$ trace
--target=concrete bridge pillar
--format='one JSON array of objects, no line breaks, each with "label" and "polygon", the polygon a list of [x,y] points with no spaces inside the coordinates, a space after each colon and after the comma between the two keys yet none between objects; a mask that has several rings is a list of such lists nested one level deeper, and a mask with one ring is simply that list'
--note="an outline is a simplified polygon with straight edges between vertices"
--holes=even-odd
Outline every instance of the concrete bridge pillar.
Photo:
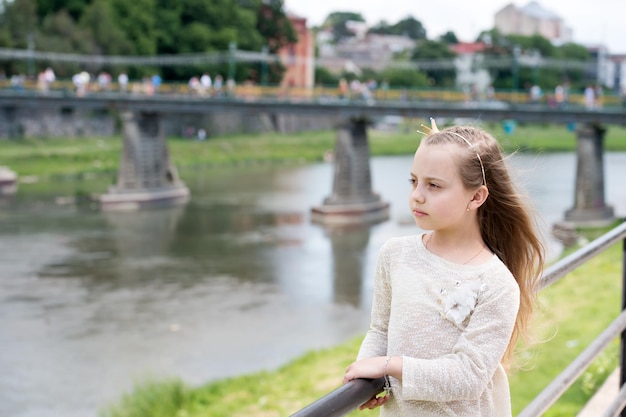
[{"label": "concrete bridge pillar", "polygon": [[148,112],[133,112],[128,111],[120,113],[123,125],[123,147],[116,185],[109,188],[109,192],[99,197],[102,210],[135,210],[143,208],[158,206],[171,206],[187,202],[189,197],[189,190],[179,178],[176,170],[170,160],[159,113]]},{"label": "concrete bridge pillar", "polygon": [[574,207],[566,212],[565,221],[580,225],[600,223],[611,223],[614,219],[614,211],[612,207],[606,205],[605,200],[603,149],[603,144],[606,128],[598,124],[588,124],[580,124],[577,130],[577,164],[575,198]]},{"label": "concrete bridge pillar", "polygon": [[341,123],[338,127],[335,148],[335,164],[332,194],[324,200],[323,205],[312,209],[312,220],[317,223],[328,224],[341,224],[376,223],[389,219],[389,204],[382,201],[378,195],[372,191],[369,146],[367,138],[367,121],[363,119],[351,119]]}]

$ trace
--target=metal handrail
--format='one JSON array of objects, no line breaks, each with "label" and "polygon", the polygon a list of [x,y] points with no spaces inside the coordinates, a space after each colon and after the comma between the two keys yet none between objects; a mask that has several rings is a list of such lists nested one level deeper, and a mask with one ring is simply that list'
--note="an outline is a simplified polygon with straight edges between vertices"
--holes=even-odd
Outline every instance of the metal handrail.
[{"label": "metal handrail", "polygon": [[[542,415],[576,380],[613,339],[623,333],[626,328],[626,312],[622,312],[606,330],[597,338],[560,374],[529,404],[522,411],[517,417],[532,417]],[[580,249],[562,259],[546,270],[540,283],[542,289],[547,287],[595,256],[607,249],[611,246],[626,238],[626,221]]]},{"label": "metal handrail", "polygon": [[[621,334],[624,340],[626,328],[626,263],[626,221],[593,241],[557,262],[545,270],[540,282],[541,289],[551,285],[589,260],[618,242],[624,242],[624,257],[622,266],[624,299],[622,301],[622,313],[558,376],[526,407],[522,411],[517,417],[534,417],[541,416],[568,389],[593,361],[611,342],[614,338]],[[381,392],[384,384],[384,378],[374,380],[360,379],[354,380],[319,399],[290,417],[342,417],[375,395]],[[621,391],[608,408],[604,417],[618,417],[626,404],[626,387],[623,376],[620,381]],[[622,342],[621,351],[622,361],[626,356],[626,343]],[[622,373],[624,373],[624,368],[622,363]]]},{"label": "metal handrail", "polygon": [[527,406],[523,410],[517,417],[529,417],[540,416],[547,411],[576,380],[586,369],[592,362],[612,341],[616,337],[626,329],[626,312],[622,312],[606,330],[597,338],[556,378]]},{"label": "metal handrail", "polygon": [[622,386],[617,396],[606,411],[603,417],[618,417],[626,405],[626,385],[622,385]]},{"label": "metal handrail", "polygon": [[547,269],[543,275],[540,284],[540,288],[542,289],[552,284],[560,279],[570,272],[616,243],[626,238],[626,221],[598,238],[557,262]]},{"label": "metal handrail", "polygon": [[291,417],[341,417],[353,410],[379,393],[382,392],[384,384],[384,377],[374,379],[356,379],[349,382],[338,388],[299,411],[291,415]]}]

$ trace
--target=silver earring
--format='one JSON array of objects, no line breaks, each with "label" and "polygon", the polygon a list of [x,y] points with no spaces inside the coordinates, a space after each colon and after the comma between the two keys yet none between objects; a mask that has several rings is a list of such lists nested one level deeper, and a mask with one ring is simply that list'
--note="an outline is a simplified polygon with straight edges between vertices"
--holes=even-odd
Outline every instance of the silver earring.
[{"label": "silver earring", "polygon": [[468,208],[467,206],[466,211],[469,212],[470,210],[469,206]]}]

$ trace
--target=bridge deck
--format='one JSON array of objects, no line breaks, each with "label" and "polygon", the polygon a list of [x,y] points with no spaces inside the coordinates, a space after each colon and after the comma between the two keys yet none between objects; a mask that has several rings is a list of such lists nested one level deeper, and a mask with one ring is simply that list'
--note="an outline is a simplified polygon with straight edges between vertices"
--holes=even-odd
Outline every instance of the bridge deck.
[{"label": "bridge deck", "polygon": [[290,114],[326,115],[336,118],[375,118],[392,115],[415,118],[444,117],[491,121],[499,121],[510,119],[522,122],[549,123],[590,123],[626,125],[626,109],[616,107],[588,110],[582,107],[555,108],[547,105],[481,101],[475,102],[407,101],[352,101],[333,98],[297,99],[255,97],[251,98],[203,97],[184,95],[170,95],[162,94],[150,96],[104,92],[93,93],[80,97],[68,92],[53,91],[46,94],[29,91],[2,90],[0,94],[0,107],[7,108],[24,107],[32,109],[45,108],[83,108],[188,114],[233,111]]}]

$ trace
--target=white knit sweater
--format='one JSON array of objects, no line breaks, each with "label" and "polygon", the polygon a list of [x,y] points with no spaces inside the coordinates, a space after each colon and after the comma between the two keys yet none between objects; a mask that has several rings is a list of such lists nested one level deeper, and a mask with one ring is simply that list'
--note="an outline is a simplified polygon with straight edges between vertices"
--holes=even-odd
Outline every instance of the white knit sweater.
[{"label": "white knit sweater", "polygon": [[403,357],[402,383],[391,377],[392,391],[390,401],[381,408],[380,416],[423,417],[434,416],[511,417],[511,410],[508,380],[501,362],[511,336],[519,306],[519,288],[511,273],[497,256],[480,265],[461,265],[452,263],[429,252],[424,246],[421,235],[391,239],[381,248],[376,269],[371,325],[360,348],[358,359],[386,355]]}]

